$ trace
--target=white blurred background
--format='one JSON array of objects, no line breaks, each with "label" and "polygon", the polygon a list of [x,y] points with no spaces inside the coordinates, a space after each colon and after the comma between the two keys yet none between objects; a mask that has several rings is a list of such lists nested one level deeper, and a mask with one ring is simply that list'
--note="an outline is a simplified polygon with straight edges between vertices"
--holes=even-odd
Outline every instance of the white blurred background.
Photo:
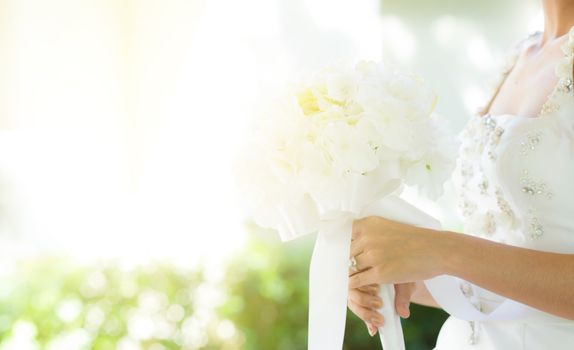
[{"label": "white blurred background", "polygon": [[506,49],[517,40],[543,25],[537,1],[520,0],[462,2],[458,1],[296,0],[50,0],[0,0],[0,255],[5,265],[14,257],[45,253],[68,254],[81,258],[120,257],[136,261],[166,257],[183,264],[193,264],[202,259],[220,260],[244,244],[241,214],[232,191],[231,159],[254,109],[267,93],[285,84],[289,79],[337,60],[387,59],[422,76],[440,94],[439,112],[449,118],[457,131],[486,98],[488,83],[495,76]]}]

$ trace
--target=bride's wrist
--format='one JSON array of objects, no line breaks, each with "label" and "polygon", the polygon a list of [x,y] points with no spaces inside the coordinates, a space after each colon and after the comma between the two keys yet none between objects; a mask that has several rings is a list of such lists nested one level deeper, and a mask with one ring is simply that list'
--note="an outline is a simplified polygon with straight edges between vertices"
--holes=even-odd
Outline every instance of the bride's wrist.
[{"label": "bride's wrist", "polygon": [[463,244],[461,235],[450,231],[435,231],[436,235],[432,238],[435,240],[435,245],[436,249],[433,249],[435,257],[435,267],[434,276],[443,275],[451,275],[455,276],[458,274],[459,268],[462,264],[461,260],[461,256],[463,256]]}]

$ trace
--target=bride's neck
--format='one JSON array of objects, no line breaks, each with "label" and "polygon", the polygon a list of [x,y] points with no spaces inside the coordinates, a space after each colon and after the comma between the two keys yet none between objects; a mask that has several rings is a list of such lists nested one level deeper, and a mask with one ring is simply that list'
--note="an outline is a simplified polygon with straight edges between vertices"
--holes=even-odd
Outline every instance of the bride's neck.
[{"label": "bride's neck", "polygon": [[574,0],[542,0],[545,21],[544,36],[543,34],[542,44],[562,36],[567,33],[574,24]]}]

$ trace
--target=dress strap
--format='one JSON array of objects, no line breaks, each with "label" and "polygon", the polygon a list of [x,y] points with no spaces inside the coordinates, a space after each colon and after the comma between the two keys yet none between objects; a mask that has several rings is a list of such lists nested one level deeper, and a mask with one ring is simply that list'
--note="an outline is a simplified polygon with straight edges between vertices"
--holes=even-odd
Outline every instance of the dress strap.
[{"label": "dress strap", "polygon": [[556,73],[558,77],[562,79],[562,83],[570,83],[568,84],[562,84],[566,87],[570,86],[570,90],[572,90],[572,82],[574,79],[574,25],[569,32],[569,37],[567,42],[562,45],[562,50],[565,56],[564,60],[557,68]]},{"label": "dress strap", "polygon": [[561,97],[565,95],[570,95],[574,93],[574,27],[572,27],[568,34],[568,39],[561,47],[565,57],[556,66],[555,73],[558,79],[556,86],[546,102],[544,104],[539,116],[543,116],[551,114],[559,110],[560,106]]}]

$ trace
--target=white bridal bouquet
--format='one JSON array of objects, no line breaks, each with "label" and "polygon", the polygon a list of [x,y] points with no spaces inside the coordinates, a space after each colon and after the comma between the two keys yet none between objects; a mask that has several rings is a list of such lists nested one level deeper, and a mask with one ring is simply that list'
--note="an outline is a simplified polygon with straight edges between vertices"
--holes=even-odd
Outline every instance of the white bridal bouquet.
[{"label": "white bridal bouquet", "polygon": [[[283,96],[273,101],[257,121],[246,147],[241,151],[235,166],[239,188],[248,214],[260,226],[276,229],[284,241],[318,231],[310,272],[309,349],[341,349],[342,345],[346,312],[349,252],[353,219],[374,215],[419,226],[436,226],[436,221],[398,197],[405,185],[414,186],[422,194],[436,199],[442,192],[443,184],[455,166],[452,139],[447,136],[438,117],[432,115],[436,100],[435,94],[416,77],[399,72],[383,63],[362,61],[354,66],[338,65],[321,70],[305,81],[295,85]],[[384,305],[382,311],[386,321],[380,333],[384,350],[402,350],[404,345],[400,320],[394,309],[394,289],[391,284],[381,288]]]}]

